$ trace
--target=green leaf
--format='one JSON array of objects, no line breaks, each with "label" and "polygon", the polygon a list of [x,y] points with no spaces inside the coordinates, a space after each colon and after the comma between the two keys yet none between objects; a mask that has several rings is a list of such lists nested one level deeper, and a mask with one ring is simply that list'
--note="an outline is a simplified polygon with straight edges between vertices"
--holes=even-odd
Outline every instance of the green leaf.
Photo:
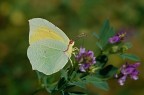
[{"label": "green leaf", "polygon": [[96,44],[102,51],[103,49],[102,45],[98,42]]},{"label": "green leaf", "polygon": [[105,20],[103,25],[99,33],[100,34],[98,34],[94,32],[93,34],[98,40],[98,42],[96,44],[102,51],[108,43],[109,38],[115,35],[115,31],[114,30],[110,25],[108,20]]},{"label": "green leaf", "polygon": [[36,70],[36,72],[38,76],[41,86],[45,88],[47,92],[51,93],[54,89],[55,90],[56,87],[58,82],[57,79],[59,78],[58,74],[48,75],[46,75]]},{"label": "green leaf", "polygon": [[98,74],[100,77],[105,78],[109,78],[114,76],[115,73],[116,75],[116,73],[118,69],[118,68],[112,65],[107,65],[107,66],[100,70]]},{"label": "green leaf", "polygon": [[36,70],[37,75],[40,83],[42,82],[43,77],[44,77],[46,76],[42,73]]},{"label": "green leaf", "polygon": [[91,84],[92,84],[96,87],[107,91],[109,88],[109,87],[106,81],[101,80],[103,79],[98,78],[95,76],[85,76],[87,77],[83,78],[83,80],[78,81],[70,83],[68,84],[70,85],[74,85],[84,89],[86,89],[86,85],[90,83]]},{"label": "green leaf", "polygon": [[77,73],[76,71],[73,71],[70,77],[68,78],[72,79],[76,77]]},{"label": "green leaf", "polygon": [[100,39],[99,35],[95,32],[93,32],[93,35],[98,39]]},{"label": "green leaf", "polygon": [[[47,90],[47,92],[51,93],[51,90],[53,90],[54,87],[54,84],[51,82],[52,80],[49,80],[49,83],[48,80],[49,78],[48,78],[49,76],[46,76],[46,75],[36,70],[37,76],[38,76],[39,81],[42,86],[42,87],[45,87],[46,90]],[[50,86],[49,85],[50,85]],[[49,87],[48,86],[49,86]]]},{"label": "green leaf", "polygon": [[67,70],[62,69],[61,72],[61,78],[64,77],[66,81],[68,78]]},{"label": "green leaf", "polygon": [[107,91],[109,88],[109,87],[106,81],[101,80],[103,79],[98,78],[95,76],[87,76],[86,78],[86,82],[89,83],[93,84],[95,87],[102,89]]},{"label": "green leaf", "polygon": [[105,35],[105,30],[106,32],[108,28],[109,29],[110,25],[109,27],[109,21],[107,20],[105,20],[103,25],[100,31],[99,36],[100,38],[103,37],[104,33]]},{"label": "green leaf", "polygon": [[120,54],[120,58],[121,57],[124,59],[129,59],[135,61],[140,61],[140,58],[137,56],[133,54],[128,54],[124,53],[126,54]]},{"label": "green leaf", "polygon": [[58,84],[58,89],[60,89],[66,82],[65,78],[61,78],[58,83],[57,86]]},{"label": "green leaf", "polygon": [[62,89],[61,93],[62,91],[62,95],[65,95],[65,93]]},{"label": "green leaf", "polygon": [[43,82],[44,86],[48,93],[49,92],[50,93],[55,90],[58,83],[58,81],[54,81],[52,77],[54,77],[52,75],[50,76],[46,76],[43,78]]},{"label": "green leaf", "polygon": [[128,48],[131,48],[132,46],[133,45],[129,42],[127,42],[123,44]]},{"label": "green leaf", "polygon": [[51,93],[51,90],[55,89],[53,88],[55,87],[51,85],[50,87],[46,87],[48,86],[47,77],[44,77],[43,79],[44,87],[46,88],[47,92]]},{"label": "green leaf", "polygon": [[111,70],[110,70],[106,76],[109,77],[113,77],[114,75],[114,73],[115,75],[118,70],[118,68],[113,66]]},{"label": "green leaf", "polygon": [[70,85],[74,85],[78,87],[86,89],[86,82],[83,80],[81,80],[79,81],[74,82],[68,84]]},{"label": "green leaf", "polygon": [[108,42],[108,39],[114,35],[115,35],[115,32],[113,28],[111,27],[110,26],[109,22],[110,21],[106,20],[103,25],[103,26],[100,31],[99,35],[100,41],[100,45],[101,43],[103,50],[104,48]]}]

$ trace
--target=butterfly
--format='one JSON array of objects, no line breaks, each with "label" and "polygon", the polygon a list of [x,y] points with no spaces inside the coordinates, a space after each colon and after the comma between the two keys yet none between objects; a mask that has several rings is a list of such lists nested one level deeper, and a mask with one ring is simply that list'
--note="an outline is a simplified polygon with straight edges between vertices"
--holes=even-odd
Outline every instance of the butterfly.
[{"label": "butterfly", "polygon": [[30,61],[33,70],[36,70],[43,73],[47,75],[50,75],[59,71],[63,68],[71,57],[73,49],[74,41],[69,39],[64,32],[57,27],[55,25],[48,21],[44,19],[40,18],[34,18],[29,20],[30,31],[29,34],[29,44],[30,44],[27,51],[27,55]]}]

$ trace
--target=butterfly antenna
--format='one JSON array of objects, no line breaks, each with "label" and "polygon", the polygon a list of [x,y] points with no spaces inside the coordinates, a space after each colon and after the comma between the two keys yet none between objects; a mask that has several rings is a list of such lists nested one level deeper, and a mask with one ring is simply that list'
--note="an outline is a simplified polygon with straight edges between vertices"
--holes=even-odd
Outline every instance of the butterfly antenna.
[{"label": "butterfly antenna", "polygon": [[84,45],[84,37],[87,37],[87,34],[86,33],[82,33],[80,34],[74,38],[75,41],[80,39],[81,37],[82,39],[82,48]]},{"label": "butterfly antenna", "polygon": [[74,40],[78,40],[78,39],[88,36],[84,33],[82,33],[80,34],[74,38]]}]

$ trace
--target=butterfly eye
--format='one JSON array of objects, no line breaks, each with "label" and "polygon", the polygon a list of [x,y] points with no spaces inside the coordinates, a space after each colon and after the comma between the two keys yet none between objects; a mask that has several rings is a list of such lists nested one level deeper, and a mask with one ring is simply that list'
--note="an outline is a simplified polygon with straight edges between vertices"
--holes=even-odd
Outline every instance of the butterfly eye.
[{"label": "butterfly eye", "polygon": [[69,44],[73,44],[74,41],[72,40],[70,40]]}]

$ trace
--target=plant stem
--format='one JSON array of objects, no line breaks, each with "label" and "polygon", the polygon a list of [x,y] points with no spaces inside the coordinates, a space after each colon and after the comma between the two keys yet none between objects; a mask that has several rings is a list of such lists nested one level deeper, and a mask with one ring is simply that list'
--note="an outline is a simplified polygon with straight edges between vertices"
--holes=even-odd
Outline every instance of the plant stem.
[{"label": "plant stem", "polygon": [[45,88],[38,88],[38,89],[34,91],[31,95],[35,95],[36,94]]}]

